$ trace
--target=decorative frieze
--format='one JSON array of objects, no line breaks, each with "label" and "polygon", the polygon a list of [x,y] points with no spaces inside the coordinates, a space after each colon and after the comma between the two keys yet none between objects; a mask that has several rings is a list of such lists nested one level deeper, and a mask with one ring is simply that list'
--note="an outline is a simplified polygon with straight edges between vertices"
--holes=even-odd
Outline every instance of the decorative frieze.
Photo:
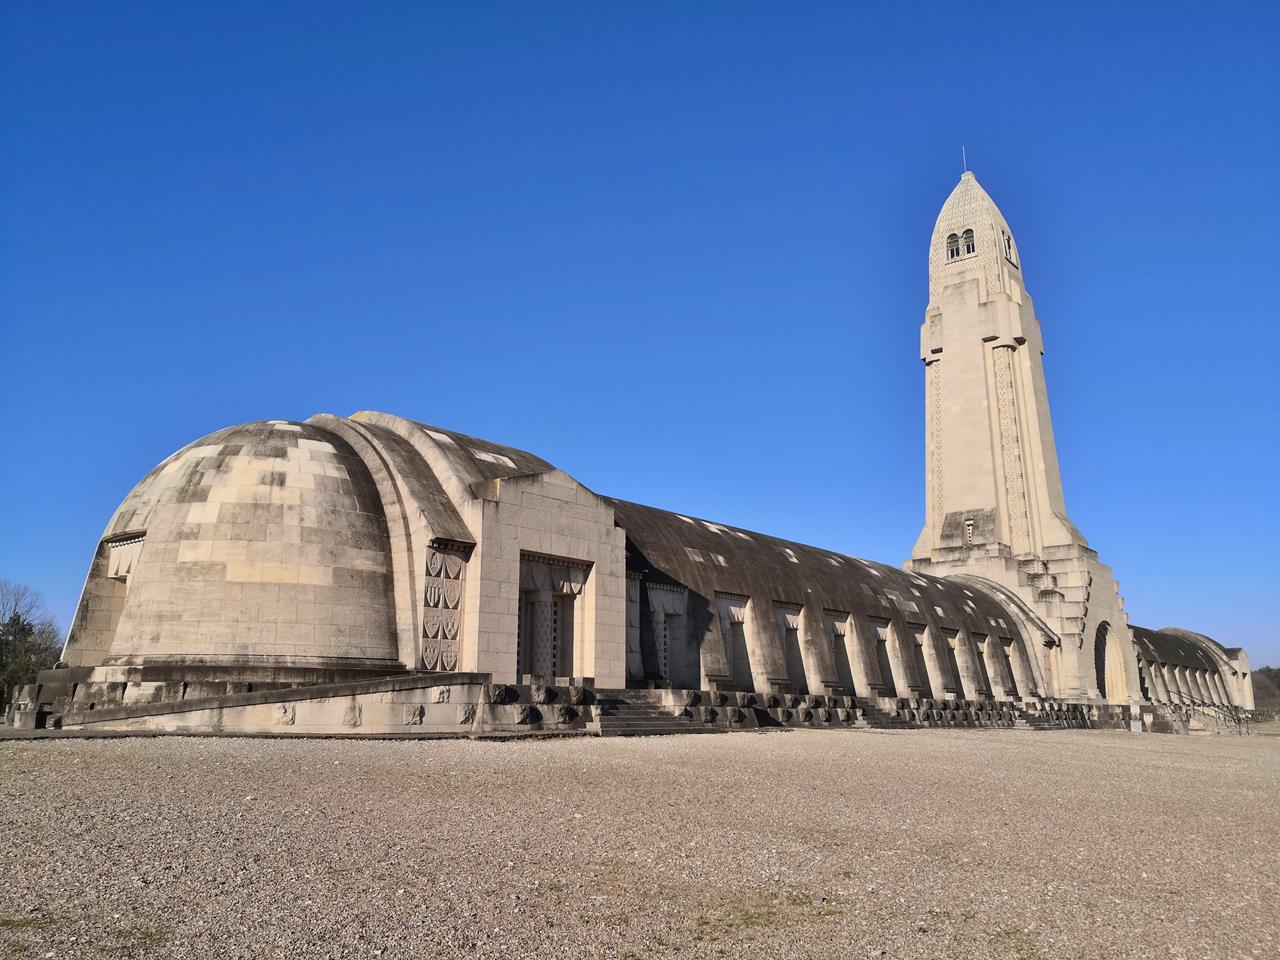
[{"label": "decorative frieze", "polygon": [[125,582],[135,567],[145,539],[145,533],[114,540],[106,543],[109,551],[107,577]]}]

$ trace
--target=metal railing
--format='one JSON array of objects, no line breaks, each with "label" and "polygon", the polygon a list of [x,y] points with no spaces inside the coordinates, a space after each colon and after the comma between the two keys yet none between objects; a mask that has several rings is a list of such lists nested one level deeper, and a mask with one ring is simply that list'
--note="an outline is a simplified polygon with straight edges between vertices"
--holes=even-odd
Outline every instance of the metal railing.
[{"label": "metal railing", "polygon": [[1235,727],[1238,734],[1245,736],[1248,732],[1248,717],[1246,712],[1240,708],[1230,705],[1221,705],[1187,694],[1179,692],[1181,703],[1171,700],[1171,705],[1189,706],[1227,725]]}]

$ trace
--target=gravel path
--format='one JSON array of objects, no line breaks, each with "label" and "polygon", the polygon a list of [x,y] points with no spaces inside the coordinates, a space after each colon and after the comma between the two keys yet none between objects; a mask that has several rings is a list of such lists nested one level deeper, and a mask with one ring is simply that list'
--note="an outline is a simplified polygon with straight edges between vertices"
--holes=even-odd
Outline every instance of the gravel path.
[{"label": "gravel path", "polygon": [[1141,736],[1105,732],[791,732],[777,734],[495,743],[459,741],[391,742],[169,738],[0,742],[0,957],[525,957],[1018,958],[1280,958],[1280,738]]}]

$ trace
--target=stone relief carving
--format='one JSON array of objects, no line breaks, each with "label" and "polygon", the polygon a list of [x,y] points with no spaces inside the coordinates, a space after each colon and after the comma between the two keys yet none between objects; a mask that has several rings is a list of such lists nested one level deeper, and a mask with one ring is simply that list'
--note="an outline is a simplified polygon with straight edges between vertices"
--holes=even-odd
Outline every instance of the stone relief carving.
[{"label": "stone relief carving", "polygon": [[935,531],[941,526],[944,516],[944,493],[943,480],[944,466],[942,442],[942,411],[941,360],[934,360],[926,365],[926,376],[928,399],[928,418],[927,431],[929,439],[929,453],[932,460],[930,474],[933,480],[931,494],[933,506],[933,523]]},{"label": "stone relief carving", "polygon": [[1027,498],[1015,390],[1013,362],[1014,348],[1001,345],[993,350],[1000,436],[1009,516],[1011,545],[1015,555],[1026,553],[1031,549]]},{"label": "stone relief carving", "polygon": [[460,628],[462,591],[466,562],[457,554],[433,549],[428,552],[424,597],[423,620],[423,666],[428,670],[452,671],[458,668],[458,636]]},{"label": "stone relief carving", "polygon": [[534,601],[529,605],[532,615],[530,627],[531,635],[534,639],[532,645],[532,672],[539,676],[552,676],[556,675],[559,658],[559,631],[556,616],[557,612],[552,601]]}]

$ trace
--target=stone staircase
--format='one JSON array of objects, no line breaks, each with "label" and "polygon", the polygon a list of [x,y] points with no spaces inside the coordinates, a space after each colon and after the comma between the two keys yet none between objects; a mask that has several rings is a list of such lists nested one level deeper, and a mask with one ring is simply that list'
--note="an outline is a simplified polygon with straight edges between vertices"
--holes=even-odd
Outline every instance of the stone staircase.
[{"label": "stone staircase", "polygon": [[1044,715],[1035,713],[1020,708],[1016,710],[1015,728],[1036,731],[1054,731],[1068,729],[1061,722]]},{"label": "stone staircase", "polygon": [[[795,728],[900,730],[941,729],[984,731],[1013,728],[1037,732],[1100,728],[1128,729],[1127,721],[1123,724],[1096,716],[1098,708],[1055,700],[1019,703],[1010,701],[917,699],[863,700],[800,697],[788,694],[749,695],[696,691],[597,689],[588,729],[602,736],[648,736],[687,733],[722,733],[745,730],[786,730]],[[1206,725],[1178,716],[1182,723],[1198,733]]]},{"label": "stone staircase", "polygon": [[1225,733],[1248,735],[1247,715],[1239,709],[1184,695],[1186,714],[1186,732],[1193,735],[1214,735]]},{"label": "stone staircase", "polygon": [[1034,705],[1018,706],[1014,708],[1015,718],[1014,727],[1019,729],[1048,730],[1090,729],[1096,725],[1087,708],[1079,704],[1069,704],[1062,701],[1049,699]]},{"label": "stone staircase", "polygon": [[624,699],[613,692],[609,696],[603,691],[597,691],[596,718],[601,736],[648,736],[678,734],[706,734],[728,732],[725,728],[712,724],[705,724],[691,717],[674,714],[672,709],[647,700],[635,699]]},{"label": "stone staircase", "polygon": [[859,706],[861,713],[859,725],[875,729],[896,729],[901,730],[920,729],[920,724],[905,719],[896,711],[888,711],[865,702],[860,702]]}]

